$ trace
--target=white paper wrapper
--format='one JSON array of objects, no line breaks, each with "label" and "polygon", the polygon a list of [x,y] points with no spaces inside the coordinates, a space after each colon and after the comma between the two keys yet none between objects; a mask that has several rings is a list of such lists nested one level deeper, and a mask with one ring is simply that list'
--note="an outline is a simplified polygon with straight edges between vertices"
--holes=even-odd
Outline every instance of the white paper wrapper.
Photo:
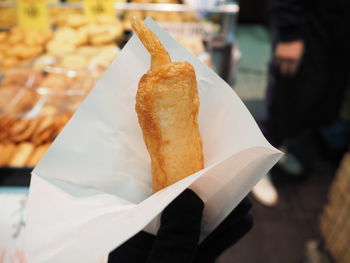
[{"label": "white paper wrapper", "polygon": [[205,202],[202,237],[206,235],[218,225],[277,161],[283,155],[267,142],[249,112],[230,86],[223,81],[220,77],[174,40],[149,18],[146,23],[156,33],[174,61],[188,61],[193,65],[196,71],[201,102],[199,120],[204,149],[205,169],[157,193],[152,195],[150,158],[145,146],[134,108],[137,85],[141,76],[147,72],[150,62],[150,56],[136,36],[132,37],[60,134],[37,167],[33,171],[28,205],[27,246],[29,263],[50,263],[73,262],[95,263],[104,255],[147,226],[148,231],[155,233],[157,229],[157,217],[168,204],[185,189],[189,187],[199,194]]}]

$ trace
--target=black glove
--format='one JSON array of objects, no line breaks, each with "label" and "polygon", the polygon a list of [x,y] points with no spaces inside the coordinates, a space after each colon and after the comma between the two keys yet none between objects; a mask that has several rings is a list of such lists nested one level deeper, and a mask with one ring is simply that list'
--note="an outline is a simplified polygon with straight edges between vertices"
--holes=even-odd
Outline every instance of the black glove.
[{"label": "black glove", "polygon": [[216,258],[221,255],[224,251],[233,245],[241,239],[245,234],[249,232],[253,225],[253,219],[249,212],[252,206],[252,204],[248,198],[245,198],[220,224],[213,232],[200,243],[194,262],[195,263],[211,263],[215,262]]},{"label": "black glove", "polygon": [[249,231],[252,226],[252,218],[248,213],[251,207],[251,203],[247,199],[243,200],[237,208],[231,212],[229,216],[199,245],[198,244],[202,214],[204,203],[192,190],[186,189],[164,209],[161,218],[161,225],[156,237],[152,235],[142,231],[130,239],[110,253],[108,263],[130,263],[137,262],[156,263],[160,262],[165,263],[184,263],[197,262],[206,263],[213,262],[222,252],[240,239],[243,235]]}]

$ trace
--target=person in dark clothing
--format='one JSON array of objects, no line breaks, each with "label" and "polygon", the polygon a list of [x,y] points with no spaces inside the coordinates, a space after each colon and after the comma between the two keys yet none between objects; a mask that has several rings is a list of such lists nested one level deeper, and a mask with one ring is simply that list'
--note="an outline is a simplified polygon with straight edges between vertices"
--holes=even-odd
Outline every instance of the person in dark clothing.
[{"label": "person in dark clothing", "polygon": [[199,242],[201,221],[204,203],[193,191],[187,189],[165,208],[161,216],[161,225],[156,236],[150,234],[143,231],[140,232],[110,253],[108,263],[131,263],[135,262],[142,263],[213,263],[222,252],[235,243],[251,229],[252,225],[252,218],[249,212],[251,208],[251,203],[247,198],[242,201],[213,232],[200,243]]},{"label": "person in dark clothing", "polygon": [[274,56],[271,62],[269,81],[267,92],[267,105],[266,114],[260,122],[263,132],[274,146],[280,147],[288,138],[292,138],[307,129],[319,129],[335,120],[340,108],[349,76],[350,48],[350,2],[346,0],[336,0],[332,1],[320,0],[269,0],[268,5],[269,15],[273,32],[273,40]]},{"label": "person in dark clothing", "polygon": [[[273,45],[273,57],[269,66],[269,74],[266,98],[266,110],[258,123],[266,138],[276,147],[281,147],[300,134],[308,130],[318,131],[336,119],[343,99],[350,73],[350,0],[268,0],[268,14],[272,29]],[[286,161],[281,163],[288,173],[297,175],[302,173],[302,167],[294,161]]]}]

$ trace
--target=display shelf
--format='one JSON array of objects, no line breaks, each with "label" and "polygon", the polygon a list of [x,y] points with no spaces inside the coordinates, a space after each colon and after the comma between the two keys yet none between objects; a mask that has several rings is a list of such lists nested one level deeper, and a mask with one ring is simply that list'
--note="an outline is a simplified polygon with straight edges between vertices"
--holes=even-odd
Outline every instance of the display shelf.
[{"label": "display shelf", "polygon": [[[201,9],[195,8],[182,4],[151,4],[129,3],[115,3],[115,10],[127,11],[128,10],[154,11],[171,12],[201,12],[216,13],[237,14],[239,11],[239,5],[234,2],[229,4],[223,4],[209,8],[205,8]],[[48,3],[48,6],[53,8],[57,7],[70,8],[83,8],[83,4],[78,2],[72,3]],[[16,3],[9,3],[5,2],[0,3],[0,7],[14,7]]]}]

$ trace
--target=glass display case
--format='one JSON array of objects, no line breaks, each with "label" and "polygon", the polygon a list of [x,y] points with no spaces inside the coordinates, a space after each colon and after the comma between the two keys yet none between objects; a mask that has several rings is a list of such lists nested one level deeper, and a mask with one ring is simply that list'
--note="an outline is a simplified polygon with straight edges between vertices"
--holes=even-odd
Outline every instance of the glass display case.
[{"label": "glass display case", "polygon": [[173,36],[178,41],[193,53],[203,62],[214,69],[222,77],[227,80],[234,70],[233,55],[236,19],[239,9],[237,2],[223,3],[213,7],[198,8],[176,3],[114,3],[115,16],[100,15],[92,24],[84,14],[84,4],[80,2],[48,2],[48,9],[51,26],[38,31],[24,30],[14,24],[13,17],[16,8],[14,3],[1,1],[0,6],[0,14],[9,14],[1,17],[0,22],[0,140],[0,167],[7,175],[11,169],[25,168],[26,174],[35,165],[96,81],[114,59],[132,34],[130,24],[133,17],[144,18],[151,17]]}]

